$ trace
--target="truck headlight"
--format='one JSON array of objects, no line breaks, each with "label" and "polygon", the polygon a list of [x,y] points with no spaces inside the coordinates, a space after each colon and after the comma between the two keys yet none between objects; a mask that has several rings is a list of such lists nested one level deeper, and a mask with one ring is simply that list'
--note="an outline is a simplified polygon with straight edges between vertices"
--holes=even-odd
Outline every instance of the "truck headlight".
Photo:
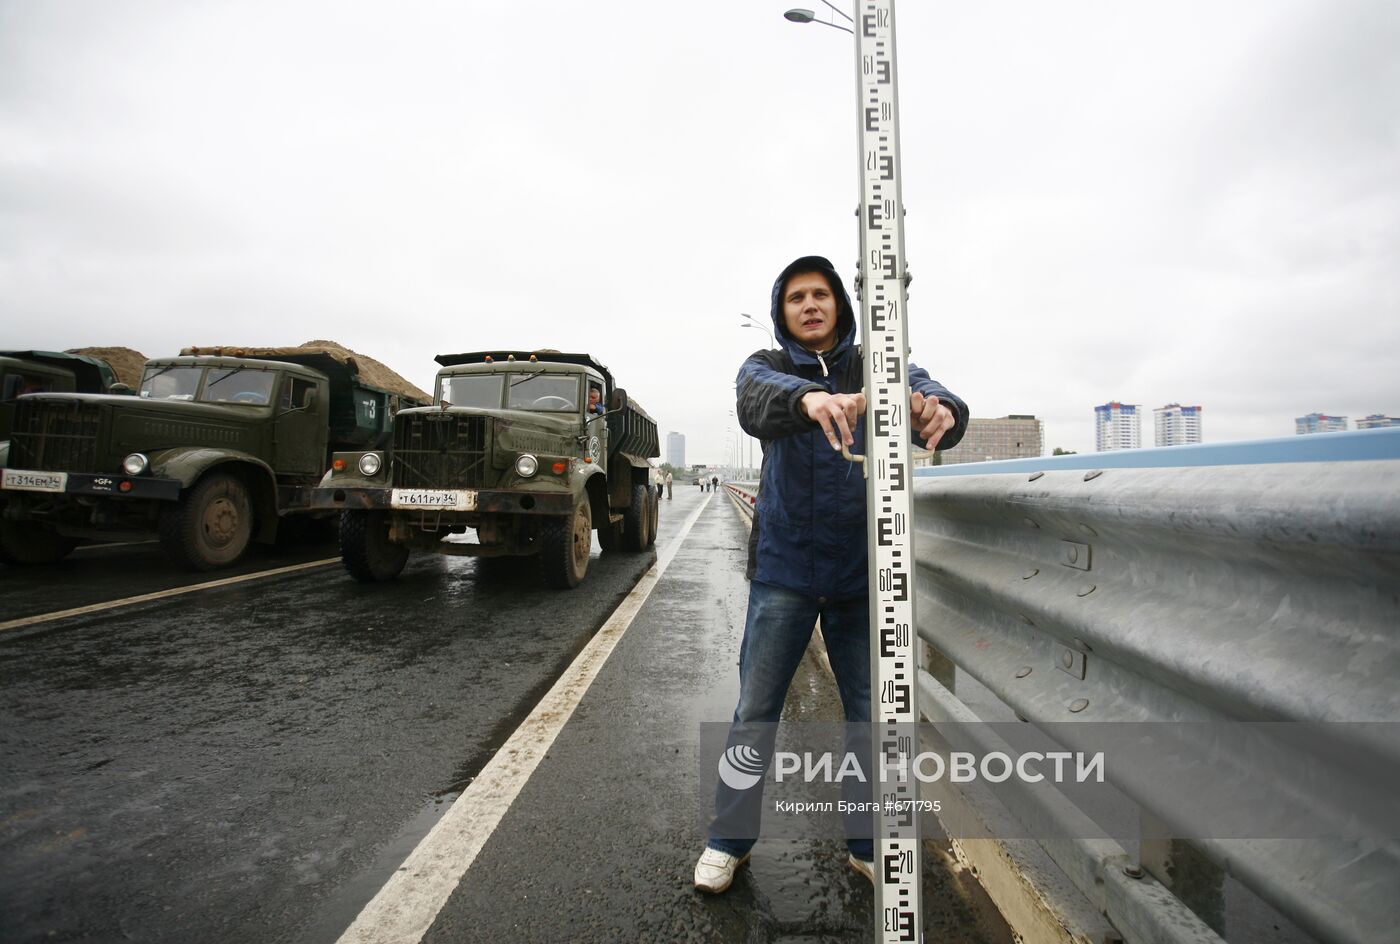
[{"label": "truck headlight", "polygon": [[536,474],[538,470],[538,461],[535,456],[528,454],[523,454],[516,460],[515,467],[518,474],[523,477],[530,477]]},{"label": "truck headlight", "polygon": [[358,467],[360,472],[365,476],[372,476],[376,475],[383,465],[380,456],[375,453],[366,453],[361,456],[358,461]]},{"label": "truck headlight", "polygon": [[149,461],[148,457],[140,453],[134,453],[125,457],[122,463],[122,467],[125,474],[129,476],[137,476],[145,472],[149,465]]}]

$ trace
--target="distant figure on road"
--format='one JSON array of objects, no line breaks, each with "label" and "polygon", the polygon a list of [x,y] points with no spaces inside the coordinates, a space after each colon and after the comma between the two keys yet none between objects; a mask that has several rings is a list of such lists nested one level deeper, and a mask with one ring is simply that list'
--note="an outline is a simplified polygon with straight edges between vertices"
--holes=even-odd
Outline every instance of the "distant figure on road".
[{"label": "distant figure on road", "polygon": [[[840,445],[863,451],[863,360],[855,342],[856,320],[844,287],[829,260],[811,255],[796,260],[780,273],[771,292],[771,314],[779,349],[757,351],[742,364],[737,380],[737,414],[743,431],[764,441],[762,479],[750,550],[751,587],[739,662],[740,693],[726,745],[726,758],[755,751],[764,769],[771,763],[778,722],[792,677],[807,647],[818,616],[847,720],[858,734],[846,746],[861,760],[868,781],[841,778],[845,801],[870,803],[874,768],[868,761],[871,712],[865,481],[841,456]],[[763,777],[743,790],[720,781],[706,847],[695,867],[694,885],[703,892],[725,892],[758,838],[763,798]],[[908,365],[911,428],[917,443],[942,450],[956,445],[966,429],[969,411],[964,403],[912,363]],[[847,814],[845,821],[850,867],[873,881],[873,821],[870,814]]]},{"label": "distant figure on road", "polygon": [[718,477],[711,477],[711,491],[716,491],[718,487]]},{"label": "distant figure on road", "polygon": [[673,500],[673,477],[671,472],[667,472],[665,478],[666,496],[668,500]]}]

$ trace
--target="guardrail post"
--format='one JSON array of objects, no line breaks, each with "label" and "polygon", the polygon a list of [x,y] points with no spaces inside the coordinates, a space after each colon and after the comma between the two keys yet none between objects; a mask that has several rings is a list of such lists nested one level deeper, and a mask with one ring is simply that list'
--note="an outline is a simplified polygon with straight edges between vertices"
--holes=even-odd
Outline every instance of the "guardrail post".
[{"label": "guardrail post", "polygon": [[956,668],[954,662],[927,641],[921,639],[922,649],[922,664],[924,669],[945,688],[951,693],[955,693]]},{"label": "guardrail post", "polygon": [[1145,809],[1140,811],[1141,866],[1182,901],[1214,931],[1224,937],[1226,933],[1224,871],[1208,859],[1189,842],[1170,836],[1168,827]]}]

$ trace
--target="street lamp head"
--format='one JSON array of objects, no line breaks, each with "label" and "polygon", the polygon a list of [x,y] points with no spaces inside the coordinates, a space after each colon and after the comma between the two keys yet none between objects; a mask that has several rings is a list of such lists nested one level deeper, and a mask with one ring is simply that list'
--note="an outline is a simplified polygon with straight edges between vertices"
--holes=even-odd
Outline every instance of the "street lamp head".
[{"label": "street lamp head", "polygon": [[[789,21],[801,24],[814,23],[843,31],[853,35],[853,30],[839,24],[834,21],[818,20],[814,11],[800,8],[794,8],[785,12],[784,17]],[[848,22],[853,22],[850,16],[827,0],[822,0],[834,13],[839,15]]]}]

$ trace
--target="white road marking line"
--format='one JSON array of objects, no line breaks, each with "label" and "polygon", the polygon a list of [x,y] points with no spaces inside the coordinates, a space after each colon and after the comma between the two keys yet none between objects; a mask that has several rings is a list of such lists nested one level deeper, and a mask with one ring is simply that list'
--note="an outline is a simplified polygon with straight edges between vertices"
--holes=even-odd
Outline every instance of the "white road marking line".
[{"label": "white road marking line", "polygon": [[99,543],[79,546],[74,549],[74,553],[90,550],[107,549],[149,545],[153,546],[159,543],[154,539],[147,540],[121,542]]},{"label": "white road marking line", "polygon": [[680,531],[565,672],[365,908],[339,939],[339,944],[416,944],[424,936],[593,682],[713,496],[712,492],[689,516]]},{"label": "white road marking line", "polygon": [[199,591],[233,585],[258,579],[326,566],[340,561],[339,557],[288,566],[161,591],[116,600],[1,622],[0,632],[17,629],[46,622],[95,613],[117,608],[173,597]]}]

